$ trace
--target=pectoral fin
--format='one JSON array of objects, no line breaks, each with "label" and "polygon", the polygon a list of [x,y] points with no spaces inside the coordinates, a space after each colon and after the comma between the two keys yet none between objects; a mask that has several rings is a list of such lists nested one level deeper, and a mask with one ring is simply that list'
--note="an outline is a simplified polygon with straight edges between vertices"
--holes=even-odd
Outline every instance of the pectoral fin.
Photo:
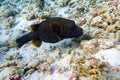
[{"label": "pectoral fin", "polygon": [[60,39],[62,38],[58,35],[60,31],[59,25],[56,23],[54,22],[50,24],[50,28],[51,32],[55,35],[58,41],[62,40]]},{"label": "pectoral fin", "polygon": [[40,47],[42,43],[42,41],[38,40],[32,40],[32,44],[37,47]]}]

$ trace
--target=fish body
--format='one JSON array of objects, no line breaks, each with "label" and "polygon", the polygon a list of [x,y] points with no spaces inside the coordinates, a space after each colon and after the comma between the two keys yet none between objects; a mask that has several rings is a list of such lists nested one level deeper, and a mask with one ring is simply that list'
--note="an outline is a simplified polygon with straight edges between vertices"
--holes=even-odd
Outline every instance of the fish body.
[{"label": "fish body", "polygon": [[67,38],[79,37],[80,36],[83,34],[83,29],[77,26],[73,20],[66,19],[57,17],[53,17],[55,18],[49,18],[45,20],[38,24],[34,24],[30,26],[32,31],[29,33],[17,39],[16,42],[18,45],[18,47],[20,47],[26,43],[32,40],[32,43],[37,47],[39,47],[41,45],[42,41],[49,43],[55,43]]}]

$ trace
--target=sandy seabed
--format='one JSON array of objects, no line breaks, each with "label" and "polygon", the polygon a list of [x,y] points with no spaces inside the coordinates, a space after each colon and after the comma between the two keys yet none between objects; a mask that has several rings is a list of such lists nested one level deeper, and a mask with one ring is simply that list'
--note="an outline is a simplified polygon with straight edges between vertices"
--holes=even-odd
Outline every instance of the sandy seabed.
[{"label": "sandy seabed", "polygon": [[[90,1],[86,0],[36,0],[6,0],[2,1],[2,0],[0,2],[0,59],[0,80],[120,80],[120,42],[119,44],[120,38],[120,0],[113,1],[107,0],[94,0]],[[69,19],[74,20],[79,27],[83,28],[84,32],[84,35],[78,38],[66,39],[57,43],[53,44],[43,42],[41,47],[37,48],[29,42],[24,45],[20,48],[17,48],[15,41],[17,38],[22,36],[30,32],[29,25],[40,22],[46,19],[48,17],[61,17]]]}]

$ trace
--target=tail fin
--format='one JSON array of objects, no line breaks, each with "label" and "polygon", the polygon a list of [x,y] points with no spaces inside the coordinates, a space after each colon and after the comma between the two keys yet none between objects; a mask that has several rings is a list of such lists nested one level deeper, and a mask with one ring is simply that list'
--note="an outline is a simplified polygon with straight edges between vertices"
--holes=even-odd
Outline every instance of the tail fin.
[{"label": "tail fin", "polygon": [[31,38],[32,34],[32,32],[29,33],[17,39],[16,42],[19,48],[26,43],[32,40],[32,36]]}]

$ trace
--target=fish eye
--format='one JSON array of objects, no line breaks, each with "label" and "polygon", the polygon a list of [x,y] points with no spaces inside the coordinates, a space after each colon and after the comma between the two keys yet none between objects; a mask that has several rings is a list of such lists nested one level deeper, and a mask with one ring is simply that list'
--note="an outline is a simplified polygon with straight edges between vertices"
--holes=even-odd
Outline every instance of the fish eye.
[{"label": "fish eye", "polygon": [[72,25],[71,28],[73,31],[75,29],[75,25]]}]

